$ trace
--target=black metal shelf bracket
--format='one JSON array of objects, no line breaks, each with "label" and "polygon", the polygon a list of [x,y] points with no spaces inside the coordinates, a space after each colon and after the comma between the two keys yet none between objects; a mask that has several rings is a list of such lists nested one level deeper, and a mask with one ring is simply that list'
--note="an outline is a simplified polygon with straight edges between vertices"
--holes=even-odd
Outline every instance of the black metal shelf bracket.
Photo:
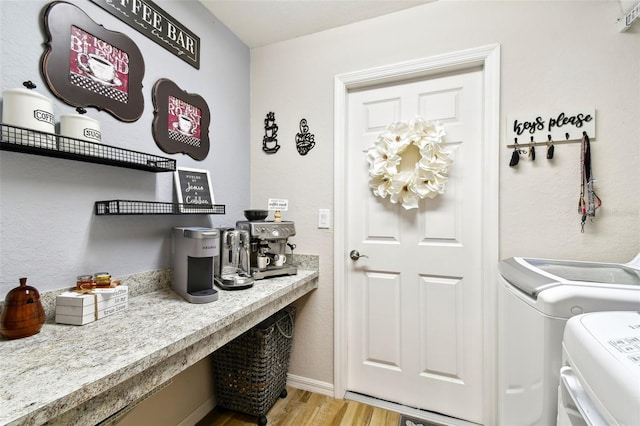
[{"label": "black metal shelf bracket", "polygon": [[150,201],[124,200],[108,200],[104,201],[95,201],[95,216],[114,215],[163,215],[200,214],[217,214],[215,215],[225,214],[225,205],[196,205],[192,204]]},{"label": "black metal shelf bracket", "polygon": [[171,172],[176,170],[176,160],[168,158],[112,146],[81,140],[61,136],[4,124],[0,124],[0,150],[4,150],[80,161],[152,172]]},{"label": "black metal shelf bracket", "polygon": [[[86,162],[153,172],[171,172],[176,170],[176,160],[145,153],[57,135],[0,123],[0,150],[10,151]],[[149,201],[119,200],[95,201],[95,212],[96,216],[111,215],[134,215],[225,214],[225,205],[212,204],[202,205]]]}]

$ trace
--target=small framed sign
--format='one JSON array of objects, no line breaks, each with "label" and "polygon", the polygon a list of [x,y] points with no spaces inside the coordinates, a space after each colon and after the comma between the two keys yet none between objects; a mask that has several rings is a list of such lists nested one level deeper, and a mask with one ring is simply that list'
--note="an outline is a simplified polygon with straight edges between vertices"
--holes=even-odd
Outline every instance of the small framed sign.
[{"label": "small framed sign", "polygon": [[288,199],[268,199],[268,210],[273,211],[287,211],[288,209]]},{"label": "small framed sign", "polygon": [[211,184],[210,174],[208,170],[197,169],[178,167],[174,174],[174,180],[176,191],[181,213],[200,213],[204,210],[212,209],[215,202],[214,196]]}]

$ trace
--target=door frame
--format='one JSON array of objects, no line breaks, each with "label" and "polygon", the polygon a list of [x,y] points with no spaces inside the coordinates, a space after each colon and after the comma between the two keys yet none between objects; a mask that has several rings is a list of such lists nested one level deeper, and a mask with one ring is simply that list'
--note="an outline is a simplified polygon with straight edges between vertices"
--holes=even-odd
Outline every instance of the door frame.
[{"label": "door frame", "polygon": [[500,117],[500,44],[493,44],[480,47],[338,75],[334,79],[334,379],[334,397],[342,399],[346,394],[347,364],[347,291],[346,287],[348,263],[348,254],[346,224],[346,156],[348,115],[347,100],[350,90],[364,88],[386,83],[400,83],[417,78],[481,67],[483,75],[483,110],[482,185],[483,189],[482,222],[483,311],[484,353],[484,424],[494,424],[496,419],[497,359],[497,342],[496,323],[497,293],[496,289],[499,246],[499,139]]}]

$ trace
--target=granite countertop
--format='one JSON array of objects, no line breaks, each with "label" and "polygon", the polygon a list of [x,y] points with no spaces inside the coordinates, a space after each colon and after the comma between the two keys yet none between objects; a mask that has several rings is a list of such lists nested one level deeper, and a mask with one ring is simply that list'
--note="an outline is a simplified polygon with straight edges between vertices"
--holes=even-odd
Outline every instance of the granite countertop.
[{"label": "granite countertop", "polygon": [[258,280],[252,288],[235,291],[219,290],[219,300],[206,304],[190,304],[170,289],[166,288],[129,298],[128,309],[84,326],[63,325],[48,321],[37,335],[15,340],[0,340],[0,402],[0,424],[41,424],[54,419],[64,422],[65,416],[76,424],[95,424],[107,418],[165,382],[261,321],[317,287],[318,270],[299,270],[297,275]]}]

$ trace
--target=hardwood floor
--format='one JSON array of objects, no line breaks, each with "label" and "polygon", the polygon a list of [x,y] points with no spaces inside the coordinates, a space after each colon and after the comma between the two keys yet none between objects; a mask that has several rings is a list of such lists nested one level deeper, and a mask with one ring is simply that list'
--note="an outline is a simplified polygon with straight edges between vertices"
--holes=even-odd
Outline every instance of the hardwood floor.
[{"label": "hardwood floor", "polygon": [[[398,426],[401,414],[353,401],[335,399],[330,397],[292,388],[287,387],[288,396],[283,399],[279,399],[267,414],[268,426]],[[248,426],[257,424],[257,418],[232,411],[215,408],[195,426]]]}]

